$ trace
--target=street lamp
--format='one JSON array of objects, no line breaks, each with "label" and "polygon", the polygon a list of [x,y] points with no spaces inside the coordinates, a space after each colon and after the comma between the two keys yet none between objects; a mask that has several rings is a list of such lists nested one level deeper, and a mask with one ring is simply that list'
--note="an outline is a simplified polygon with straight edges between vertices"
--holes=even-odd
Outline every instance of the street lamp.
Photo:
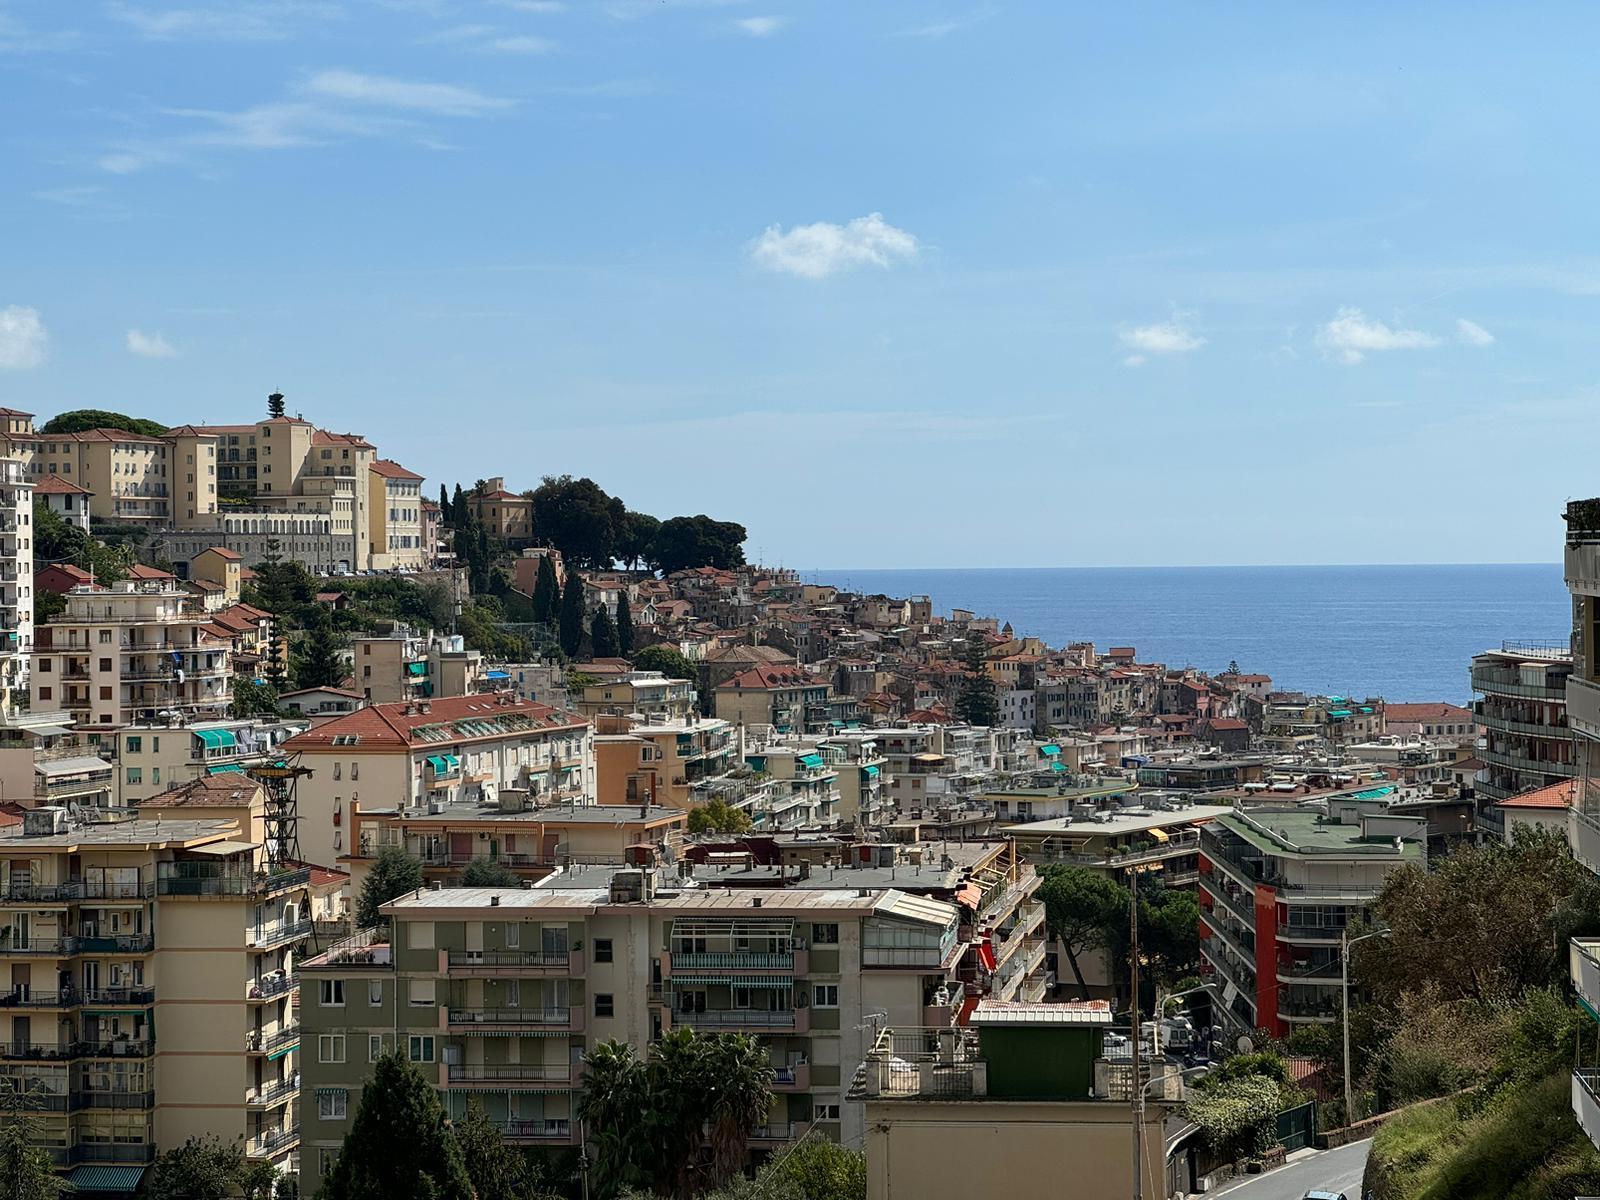
[{"label": "street lamp", "polygon": [[1342,1006],[1344,1117],[1347,1126],[1353,1122],[1349,1018],[1349,951],[1351,946],[1370,938],[1386,936],[1392,933],[1392,929],[1381,929],[1349,939],[1347,927],[1341,930],[1341,984]]}]

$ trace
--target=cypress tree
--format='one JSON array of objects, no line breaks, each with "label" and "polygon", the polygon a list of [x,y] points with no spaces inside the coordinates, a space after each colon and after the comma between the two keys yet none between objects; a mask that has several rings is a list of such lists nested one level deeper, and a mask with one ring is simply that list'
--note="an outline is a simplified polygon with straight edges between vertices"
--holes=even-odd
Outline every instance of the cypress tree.
[{"label": "cypress tree", "polygon": [[576,571],[569,571],[561,599],[558,634],[561,650],[570,658],[576,656],[581,646],[584,632],[583,624],[584,606],[582,581]]},{"label": "cypress tree", "polygon": [[452,510],[449,495],[445,484],[441,483],[439,497],[440,521],[447,524],[452,522]]},{"label": "cypress tree", "polygon": [[535,623],[547,624],[554,620],[561,600],[560,587],[555,570],[552,556],[548,555],[541,557],[532,598],[532,616]]},{"label": "cypress tree", "polygon": [[631,656],[635,642],[630,609],[625,592],[619,599],[615,623],[618,652],[625,657]]},{"label": "cypress tree", "polygon": [[467,514],[467,506],[462,487],[458,482],[454,487],[453,499],[449,511],[450,524],[458,527],[462,524]]},{"label": "cypress tree", "polygon": [[383,1055],[373,1067],[333,1170],[326,1179],[321,1194],[328,1200],[386,1200],[393,1197],[428,1197],[432,1200],[471,1200],[474,1193],[460,1145],[449,1127],[434,1083],[397,1051]]},{"label": "cypress tree", "polygon": [[607,608],[602,604],[597,607],[593,616],[590,629],[592,657],[597,659],[616,657],[618,653],[618,646],[616,628]]}]

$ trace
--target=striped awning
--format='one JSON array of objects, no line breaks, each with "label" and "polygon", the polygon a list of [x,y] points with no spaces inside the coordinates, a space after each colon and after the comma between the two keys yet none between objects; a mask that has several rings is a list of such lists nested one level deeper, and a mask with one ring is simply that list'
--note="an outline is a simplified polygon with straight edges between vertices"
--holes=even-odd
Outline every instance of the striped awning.
[{"label": "striped awning", "polygon": [[497,1084],[480,1086],[472,1081],[452,1081],[451,1088],[457,1091],[467,1091],[477,1094],[494,1094],[499,1095],[522,1094],[563,1094],[573,1090],[572,1086],[560,1087],[545,1085],[530,1085],[526,1086]]},{"label": "striped awning", "polygon": [[268,1061],[275,1061],[294,1051],[299,1049],[299,1042],[295,1041],[268,1054]]},{"label": "striped awning", "polygon": [[486,1029],[474,1027],[469,1029],[463,1028],[453,1028],[449,1031],[452,1036],[493,1037],[570,1037],[573,1033],[569,1030],[553,1030],[525,1031]]},{"label": "striped awning", "polygon": [[66,1177],[70,1190],[80,1192],[135,1192],[146,1169],[143,1165],[128,1166],[84,1165],[73,1168]]},{"label": "striped awning", "polygon": [[683,975],[673,974],[672,979],[673,985],[720,985],[771,988],[789,988],[794,986],[794,978],[786,976],[742,976],[736,977],[729,975]]}]

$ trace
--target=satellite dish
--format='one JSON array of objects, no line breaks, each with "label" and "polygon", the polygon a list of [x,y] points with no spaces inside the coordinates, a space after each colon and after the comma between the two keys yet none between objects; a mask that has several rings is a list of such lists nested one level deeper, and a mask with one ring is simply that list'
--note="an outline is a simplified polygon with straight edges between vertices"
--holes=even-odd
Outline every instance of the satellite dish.
[{"label": "satellite dish", "polygon": [[1252,1040],[1249,1036],[1241,1035],[1237,1040],[1236,1045],[1237,1049],[1240,1054],[1251,1054],[1254,1050],[1254,1044]]}]

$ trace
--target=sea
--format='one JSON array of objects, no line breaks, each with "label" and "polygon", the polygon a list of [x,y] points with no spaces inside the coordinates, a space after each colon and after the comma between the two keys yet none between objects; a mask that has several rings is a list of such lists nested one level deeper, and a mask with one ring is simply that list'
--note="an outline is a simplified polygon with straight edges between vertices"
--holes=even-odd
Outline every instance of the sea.
[{"label": "sea", "polygon": [[1570,605],[1559,564],[1241,567],[950,569],[822,569],[802,572],[802,578],[868,594],[928,595],[940,615],[958,606],[1011,623],[1016,634],[1037,636],[1053,647],[1076,641],[1135,647],[1139,660],[1220,672],[1236,661],[1244,672],[1270,674],[1277,688],[1343,696],[1381,696],[1390,702],[1470,701],[1469,666],[1472,655],[1507,641],[1566,642],[1571,626]]}]

